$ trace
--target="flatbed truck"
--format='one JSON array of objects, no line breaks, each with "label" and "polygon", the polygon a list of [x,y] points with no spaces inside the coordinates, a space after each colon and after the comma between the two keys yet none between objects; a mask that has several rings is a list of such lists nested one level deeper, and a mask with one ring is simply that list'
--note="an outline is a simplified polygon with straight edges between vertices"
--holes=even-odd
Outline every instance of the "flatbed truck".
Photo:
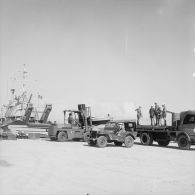
[{"label": "flatbed truck", "polygon": [[163,126],[141,125],[137,125],[136,128],[137,133],[137,137],[139,137],[142,144],[145,145],[152,145],[155,140],[157,142],[159,146],[168,146],[171,141],[177,142],[180,149],[190,149],[191,145],[195,145],[195,111],[190,110],[179,113],[172,113],[172,125],[170,126]]}]

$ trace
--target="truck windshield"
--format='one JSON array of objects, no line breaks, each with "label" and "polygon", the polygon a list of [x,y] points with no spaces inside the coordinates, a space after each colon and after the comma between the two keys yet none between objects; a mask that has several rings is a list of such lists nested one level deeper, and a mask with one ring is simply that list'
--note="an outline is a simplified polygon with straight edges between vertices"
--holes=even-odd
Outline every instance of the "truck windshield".
[{"label": "truck windshield", "polygon": [[116,123],[107,123],[105,126],[105,128],[112,128],[116,127]]},{"label": "truck windshield", "polygon": [[183,124],[195,124],[195,115],[186,115],[186,118],[185,116]]}]

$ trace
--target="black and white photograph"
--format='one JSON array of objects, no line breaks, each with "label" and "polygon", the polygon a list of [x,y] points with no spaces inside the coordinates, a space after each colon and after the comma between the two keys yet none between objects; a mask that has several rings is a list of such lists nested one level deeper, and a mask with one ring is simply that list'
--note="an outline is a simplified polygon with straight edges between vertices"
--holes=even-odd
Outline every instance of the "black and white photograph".
[{"label": "black and white photograph", "polygon": [[137,195],[195,195],[195,37],[195,0],[0,0],[0,195]]}]

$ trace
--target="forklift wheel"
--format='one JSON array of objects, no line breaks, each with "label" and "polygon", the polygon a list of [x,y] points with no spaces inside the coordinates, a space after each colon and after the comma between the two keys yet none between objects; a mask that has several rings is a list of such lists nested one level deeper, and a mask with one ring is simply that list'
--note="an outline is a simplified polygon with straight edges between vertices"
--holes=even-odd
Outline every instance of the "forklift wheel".
[{"label": "forklift wheel", "polygon": [[66,132],[59,132],[58,137],[58,141],[60,142],[64,142],[68,140],[68,136]]}]

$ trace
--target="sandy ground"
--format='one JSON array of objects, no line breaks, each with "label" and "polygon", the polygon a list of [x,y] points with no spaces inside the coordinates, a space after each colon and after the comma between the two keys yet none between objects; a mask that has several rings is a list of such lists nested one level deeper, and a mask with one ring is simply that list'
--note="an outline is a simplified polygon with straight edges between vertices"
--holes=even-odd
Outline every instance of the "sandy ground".
[{"label": "sandy ground", "polygon": [[35,195],[39,194],[44,195],[57,194],[74,195],[115,195],[156,194],[181,194],[186,195],[195,194],[195,146],[189,151],[179,150],[173,142],[170,146],[165,148],[156,146],[144,146],[139,144],[138,139],[132,148],[116,147],[112,144],[105,148],[90,147],[85,142],[69,142],[61,143],[44,140],[25,140],[19,139],[17,140],[6,140],[0,141],[0,194],[26,195],[31,194]]}]

